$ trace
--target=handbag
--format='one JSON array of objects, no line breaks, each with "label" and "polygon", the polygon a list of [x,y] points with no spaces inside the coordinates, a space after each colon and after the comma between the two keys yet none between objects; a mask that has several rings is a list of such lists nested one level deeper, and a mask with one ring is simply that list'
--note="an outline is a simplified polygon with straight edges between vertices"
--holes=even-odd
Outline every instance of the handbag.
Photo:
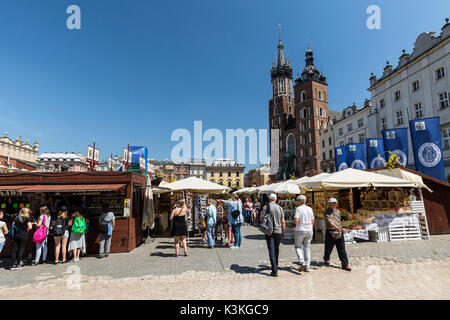
[{"label": "handbag", "polygon": [[43,221],[41,226],[36,230],[33,236],[32,241],[37,244],[40,244],[46,239],[48,230],[45,224],[46,218],[45,214],[43,220]]},{"label": "handbag", "polygon": [[202,223],[202,229],[206,229],[206,220],[207,219],[203,218]]}]

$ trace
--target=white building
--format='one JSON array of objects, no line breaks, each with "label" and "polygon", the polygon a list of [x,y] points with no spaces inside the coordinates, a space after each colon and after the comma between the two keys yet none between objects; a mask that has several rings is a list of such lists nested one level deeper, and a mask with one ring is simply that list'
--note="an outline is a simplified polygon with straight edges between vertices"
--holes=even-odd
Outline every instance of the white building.
[{"label": "white building", "polygon": [[326,122],[322,122],[319,132],[320,154],[321,158],[320,167],[321,171],[331,173],[335,172],[335,168],[334,147],[335,147],[334,140],[333,127],[336,122],[341,118],[341,112],[329,110],[329,116]]},{"label": "white building", "polygon": [[[382,76],[378,78],[372,74],[370,81],[370,86],[372,109],[369,118],[370,125],[368,134],[372,137],[382,137],[381,133],[383,129],[390,128],[409,127],[409,120],[425,117],[440,116],[440,121],[445,171],[447,179],[450,182],[450,105],[449,100],[450,96],[450,26],[449,19],[446,19],[446,23],[442,28],[441,34],[437,37],[434,32],[420,34],[415,42],[412,54],[407,54],[404,49],[400,57],[398,65],[394,70],[388,61]],[[411,140],[409,134],[409,166],[414,168],[414,160]]]},{"label": "white building", "polygon": [[0,156],[7,158],[7,157],[32,163],[35,163],[38,151],[39,145],[36,140],[33,145],[30,144],[28,139],[24,142],[22,138],[23,137],[19,137],[14,141],[8,137],[8,133],[5,132],[4,136],[0,138]]},{"label": "white building", "polygon": [[64,171],[64,165],[68,172],[85,172],[89,170],[89,166],[86,162],[86,157],[80,153],[66,152],[64,153],[43,153],[37,157],[37,161],[39,165],[38,171],[43,172],[59,172]]},{"label": "white building", "polygon": [[192,177],[196,177],[205,180],[207,180],[207,171],[206,167],[207,167],[205,159],[189,159],[191,160],[184,162],[190,166],[190,176]]},{"label": "white building", "polygon": [[342,112],[342,118],[333,124],[333,134],[335,147],[342,147],[349,143],[365,143],[367,138],[373,138],[373,136],[369,136],[369,121],[368,117],[371,109],[371,104],[369,100],[366,100],[364,104],[361,108],[357,108],[355,104],[346,108]]}]

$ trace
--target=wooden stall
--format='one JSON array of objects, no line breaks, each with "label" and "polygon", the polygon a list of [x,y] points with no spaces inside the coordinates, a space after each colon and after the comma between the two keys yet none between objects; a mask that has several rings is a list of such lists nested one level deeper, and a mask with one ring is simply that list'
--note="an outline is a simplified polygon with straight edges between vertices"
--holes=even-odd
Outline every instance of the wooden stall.
[{"label": "wooden stall", "polygon": [[[87,221],[86,245],[88,254],[94,254],[98,252],[99,242],[99,217],[102,212],[103,204],[107,204],[114,213],[116,220],[116,227],[112,234],[111,252],[129,252],[143,242],[143,232],[141,227],[143,202],[146,179],[143,175],[132,172],[83,172],[49,173],[28,172],[24,173],[16,173],[0,174],[0,205],[5,215],[5,219],[9,228],[22,206],[29,206],[32,211],[34,220],[38,218],[40,205],[46,205],[52,210],[52,218],[56,217],[58,208],[63,204],[68,206],[69,212],[75,209],[80,209]],[[1,256],[9,256],[12,242],[8,239]],[[24,255],[28,255],[31,251],[33,246],[31,240],[34,229],[29,236],[30,241]]]}]

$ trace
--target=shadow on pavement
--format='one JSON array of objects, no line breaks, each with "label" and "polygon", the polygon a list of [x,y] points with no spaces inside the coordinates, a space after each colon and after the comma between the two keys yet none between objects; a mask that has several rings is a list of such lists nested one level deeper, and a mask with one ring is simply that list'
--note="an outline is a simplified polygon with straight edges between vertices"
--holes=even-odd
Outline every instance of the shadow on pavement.
[{"label": "shadow on pavement", "polygon": [[153,252],[155,253],[150,253],[150,256],[168,257],[175,257],[175,254],[173,253],[170,254],[161,252]]},{"label": "shadow on pavement", "polygon": [[[257,267],[255,267],[241,266],[237,264],[232,264],[230,268],[230,270],[232,270],[237,273],[242,274],[257,273],[266,276],[271,277],[270,273],[269,272],[271,271],[271,267],[264,265],[260,265]],[[295,268],[289,267],[279,267],[278,270],[281,271],[286,271],[295,274],[299,274],[299,272],[297,272]]]}]

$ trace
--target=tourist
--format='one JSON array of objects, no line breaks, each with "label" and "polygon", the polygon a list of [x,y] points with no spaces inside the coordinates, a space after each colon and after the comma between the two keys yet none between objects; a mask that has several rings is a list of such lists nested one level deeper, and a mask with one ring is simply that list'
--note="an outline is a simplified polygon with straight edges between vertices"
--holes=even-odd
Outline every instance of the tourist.
[{"label": "tourist", "polygon": [[348,265],[348,261],[346,252],[345,247],[345,242],[341,225],[341,217],[340,212],[337,208],[338,204],[336,198],[329,198],[329,206],[324,212],[325,221],[326,225],[325,242],[325,246],[324,259],[326,265],[330,265],[330,255],[335,245],[337,249],[339,258],[341,262],[342,267],[344,270],[351,271],[351,269]]},{"label": "tourist", "polygon": [[228,248],[235,249],[239,248],[242,244],[241,225],[244,219],[242,212],[242,204],[237,195],[233,193],[232,197],[232,201],[228,201],[220,200],[223,204],[227,206],[228,212],[228,223],[231,227],[234,238],[234,244]]},{"label": "tourist", "polygon": [[216,202],[212,199],[208,199],[208,207],[206,215],[206,228],[208,243],[208,247],[210,248],[214,248],[215,244],[214,237],[214,231],[216,223],[217,217],[217,213],[215,203]]},{"label": "tourist", "polygon": [[13,247],[11,255],[11,270],[15,270],[23,268],[23,260],[22,262],[23,255],[28,239],[28,232],[32,229],[33,225],[30,221],[31,211],[29,208],[21,208],[19,213],[14,222],[14,228]]},{"label": "tourist", "polygon": [[305,195],[299,195],[297,198],[299,205],[295,210],[294,221],[296,225],[294,233],[295,245],[296,252],[299,260],[299,272],[303,271],[310,272],[310,246],[313,235],[314,215],[312,208],[306,205],[307,199]]},{"label": "tourist", "polygon": [[34,266],[38,265],[40,260],[41,255],[42,253],[42,261],[43,263],[47,261],[48,245],[48,237],[51,221],[51,214],[49,208],[46,206],[42,206],[40,209],[40,215],[38,220],[36,224],[35,224],[38,228],[41,227],[45,220],[45,226],[47,229],[47,235],[44,240],[40,243],[36,243],[36,252],[35,259],[32,263],[33,267]]},{"label": "tourist", "polygon": [[[69,236],[69,228],[68,224],[69,220],[68,216],[67,207],[64,205],[61,207],[57,217],[53,225],[53,229],[55,246],[55,257],[54,264],[62,263],[66,263],[66,256],[67,244]],[[60,251],[62,255],[62,259],[60,262],[59,259]]]},{"label": "tourist", "polygon": [[0,210],[0,254],[6,242],[6,238],[5,237],[8,233],[8,229],[6,224],[3,220],[2,222],[3,216],[4,216],[3,211]]},{"label": "tourist", "polygon": [[244,213],[244,217],[246,225],[247,225],[251,223],[252,209],[252,202],[249,200],[251,199],[247,197],[243,205]]},{"label": "tourist", "polygon": [[218,201],[216,209],[217,213],[217,219],[215,231],[215,239],[217,240],[220,234],[220,242],[221,240],[224,244],[225,242],[225,236],[224,215],[224,211],[223,204],[219,202]]},{"label": "tourist", "polygon": [[[228,246],[232,246],[230,245],[234,244],[234,237],[232,231],[231,225],[229,224],[228,215],[229,217],[229,212],[224,210],[223,219],[223,223],[225,231],[226,239],[225,245]],[[221,206],[223,206],[222,201],[221,203],[218,199],[218,204]]]},{"label": "tourist", "polygon": [[99,216],[99,221],[100,241],[98,258],[108,257],[109,255],[111,243],[112,233],[115,228],[115,217],[113,212],[111,212],[108,205],[104,203],[103,208],[103,213]]},{"label": "tourist", "polygon": [[259,202],[259,198],[255,198],[255,200],[253,204],[252,216],[253,218],[253,225],[255,225],[257,224],[259,220],[259,216],[261,208],[261,203]]},{"label": "tourist", "polygon": [[186,256],[188,255],[187,248],[186,240],[187,230],[186,218],[187,208],[185,204],[185,200],[181,198],[177,203],[176,207],[173,209],[169,218],[172,222],[172,227],[171,234],[174,238],[175,253],[175,257],[178,257],[179,248],[180,242],[184,250],[184,255]]},{"label": "tourist", "polygon": [[72,215],[69,223],[69,227],[71,227],[71,231],[69,240],[69,244],[68,251],[72,251],[73,258],[71,262],[76,262],[80,261],[80,255],[81,251],[86,254],[85,234],[86,226],[86,222],[83,216],[78,212],[80,211],[75,211]]},{"label": "tourist", "polygon": [[276,203],[277,198],[276,194],[273,193],[269,195],[269,203],[261,209],[260,222],[263,222],[266,215],[271,215],[272,220],[273,224],[273,233],[269,236],[265,235],[266,240],[272,269],[271,276],[278,277],[278,266],[279,248],[281,241],[281,239],[285,237],[285,228],[286,228],[283,209]]}]

